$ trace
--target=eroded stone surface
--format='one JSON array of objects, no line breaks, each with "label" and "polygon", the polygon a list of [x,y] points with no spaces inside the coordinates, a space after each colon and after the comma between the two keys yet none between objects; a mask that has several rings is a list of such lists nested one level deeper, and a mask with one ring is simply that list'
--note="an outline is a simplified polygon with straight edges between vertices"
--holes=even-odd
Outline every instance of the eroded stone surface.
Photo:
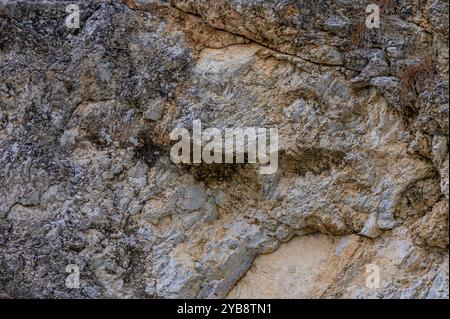
[{"label": "eroded stone surface", "polygon": [[[366,29],[355,35],[365,16],[363,1],[341,1],[330,4],[321,1],[187,0],[162,1],[129,0],[125,1],[74,1],[81,6],[81,29],[68,29],[65,25],[65,2],[2,1],[0,12],[0,293],[13,297],[224,298],[250,268],[256,256],[276,252],[260,259],[288,255],[289,249],[278,246],[294,237],[318,232],[330,237],[300,237],[287,245],[296,251],[296,241],[306,241],[311,257],[296,256],[291,262],[302,270],[319,263],[305,288],[293,289],[292,297],[448,298],[448,3],[443,1],[399,1],[396,7],[384,8],[380,30]],[[194,119],[200,119],[205,127],[278,127],[280,136],[279,170],[275,175],[263,176],[256,165],[174,165],[169,159],[169,133],[175,126],[191,127]],[[363,287],[365,264],[378,263],[385,279],[379,290],[371,291]],[[239,291],[239,285],[255,285],[252,278],[267,284],[271,280],[251,270],[230,295],[260,297],[253,289]],[[70,289],[65,286],[67,264],[76,264],[80,269],[81,289]],[[353,253],[336,258],[340,238],[351,238]],[[287,296],[282,282],[267,295],[278,297]],[[331,269],[320,263],[331,259]]]},{"label": "eroded stone surface", "polygon": [[273,253],[257,257],[246,275],[229,294],[228,298],[320,298],[324,292],[339,272],[341,272],[346,262],[354,252],[358,242],[358,237],[353,235],[340,238],[323,235],[308,235],[294,238],[287,243],[282,245]]}]

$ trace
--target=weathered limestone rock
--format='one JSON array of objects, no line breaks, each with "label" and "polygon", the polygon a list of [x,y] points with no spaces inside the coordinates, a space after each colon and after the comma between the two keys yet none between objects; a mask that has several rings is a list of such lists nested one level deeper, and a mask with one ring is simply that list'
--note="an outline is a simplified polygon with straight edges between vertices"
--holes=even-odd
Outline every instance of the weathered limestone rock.
[{"label": "weathered limestone rock", "polygon": [[320,298],[334,278],[346,266],[346,262],[354,252],[358,244],[358,237],[354,235],[340,238],[323,235],[308,235],[300,237],[296,237],[279,248],[274,253],[257,257],[246,275],[233,289],[229,294],[227,298]]},{"label": "weathered limestone rock", "polygon": [[[80,28],[70,29],[65,24],[67,2],[12,1],[0,1],[0,296],[52,298],[219,298],[228,297],[381,298],[448,298],[448,1],[403,0],[382,10],[380,29],[368,29],[365,25],[365,1],[177,0],[72,1],[80,7]],[[205,128],[252,127],[279,128],[279,169],[274,175],[260,175],[257,164],[176,165],[170,161],[170,131],[176,127],[190,128],[197,118]],[[66,287],[66,266],[75,265],[79,270],[80,288]],[[375,288],[366,286],[367,265],[376,265],[380,272],[380,285]]]}]

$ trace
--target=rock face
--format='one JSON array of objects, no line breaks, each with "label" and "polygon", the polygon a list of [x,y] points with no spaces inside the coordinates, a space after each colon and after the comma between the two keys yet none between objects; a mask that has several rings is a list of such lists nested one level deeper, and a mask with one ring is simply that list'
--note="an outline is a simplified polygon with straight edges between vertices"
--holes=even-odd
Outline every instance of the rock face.
[{"label": "rock face", "polygon": [[[225,297],[362,298],[449,298],[448,258],[448,1],[439,0],[380,1],[380,28],[366,27],[366,1],[267,0],[225,0],[23,1],[0,0],[0,294],[5,297],[64,298],[221,298]],[[276,174],[260,176],[257,164],[175,165],[170,159],[170,132],[176,127],[191,128],[194,119],[200,119],[205,128],[250,127],[277,127],[279,131],[279,168]],[[79,28],[69,28],[66,23],[68,4],[79,6]],[[379,279],[367,284],[370,266],[379,270]],[[79,275],[79,285],[67,285],[68,276]]]}]

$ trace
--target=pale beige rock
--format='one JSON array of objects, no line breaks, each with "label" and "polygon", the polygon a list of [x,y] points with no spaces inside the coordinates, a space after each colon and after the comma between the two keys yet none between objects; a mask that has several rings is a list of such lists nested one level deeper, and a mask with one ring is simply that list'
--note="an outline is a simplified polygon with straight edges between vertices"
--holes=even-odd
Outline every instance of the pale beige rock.
[{"label": "pale beige rock", "polygon": [[324,292],[332,283],[336,275],[341,271],[350,257],[358,246],[358,236],[336,237],[316,234],[299,237],[295,237],[285,244],[281,245],[274,253],[258,256],[246,274],[229,293],[227,298],[320,298]]}]

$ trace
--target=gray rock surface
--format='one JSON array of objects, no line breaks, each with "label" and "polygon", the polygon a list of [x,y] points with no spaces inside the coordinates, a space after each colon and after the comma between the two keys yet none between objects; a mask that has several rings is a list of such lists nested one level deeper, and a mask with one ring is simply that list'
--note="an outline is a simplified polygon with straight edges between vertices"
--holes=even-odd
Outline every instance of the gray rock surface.
[{"label": "gray rock surface", "polygon": [[[225,0],[0,1],[0,295],[15,298],[31,297],[38,298],[225,298],[261,254],[269,254],[293,237],[319,233],[333,237],[332,241],[352,239],[352,254],[344,254],[329,277],[310,279],[321,291],[302,288],[303,297],[344,298],[448,298],[448,1],[399,0],[382,7],[380,29],[364,28],[366,1]],[[278,127],[280,136],[279,169],[275,175],[260,175],[258,166],[250,164],[176,165],[171,162],[169,132],[177,126],[190,128],[194,119],[200,119],[205,127]],[[364,284],[363,275],[367,263],[377,263],[386,276],[380,289],[370,290]],[[67,4],[76,3],[80,9],[80,27],[72,30],[65,25]],[[66,287],[67,265],[76,265],[80,271],[80,288]],[[313,237],[307,243],[325,251],[316,256],[330,256],[335,249],[321,237]],[[308,253],[288,262],[312,268]],[[250,289],[240,296],[259,297],[257,289]],[[292,279],[287,266],[286,285]],[[279,290],[267,295],[280,296]]]}]

